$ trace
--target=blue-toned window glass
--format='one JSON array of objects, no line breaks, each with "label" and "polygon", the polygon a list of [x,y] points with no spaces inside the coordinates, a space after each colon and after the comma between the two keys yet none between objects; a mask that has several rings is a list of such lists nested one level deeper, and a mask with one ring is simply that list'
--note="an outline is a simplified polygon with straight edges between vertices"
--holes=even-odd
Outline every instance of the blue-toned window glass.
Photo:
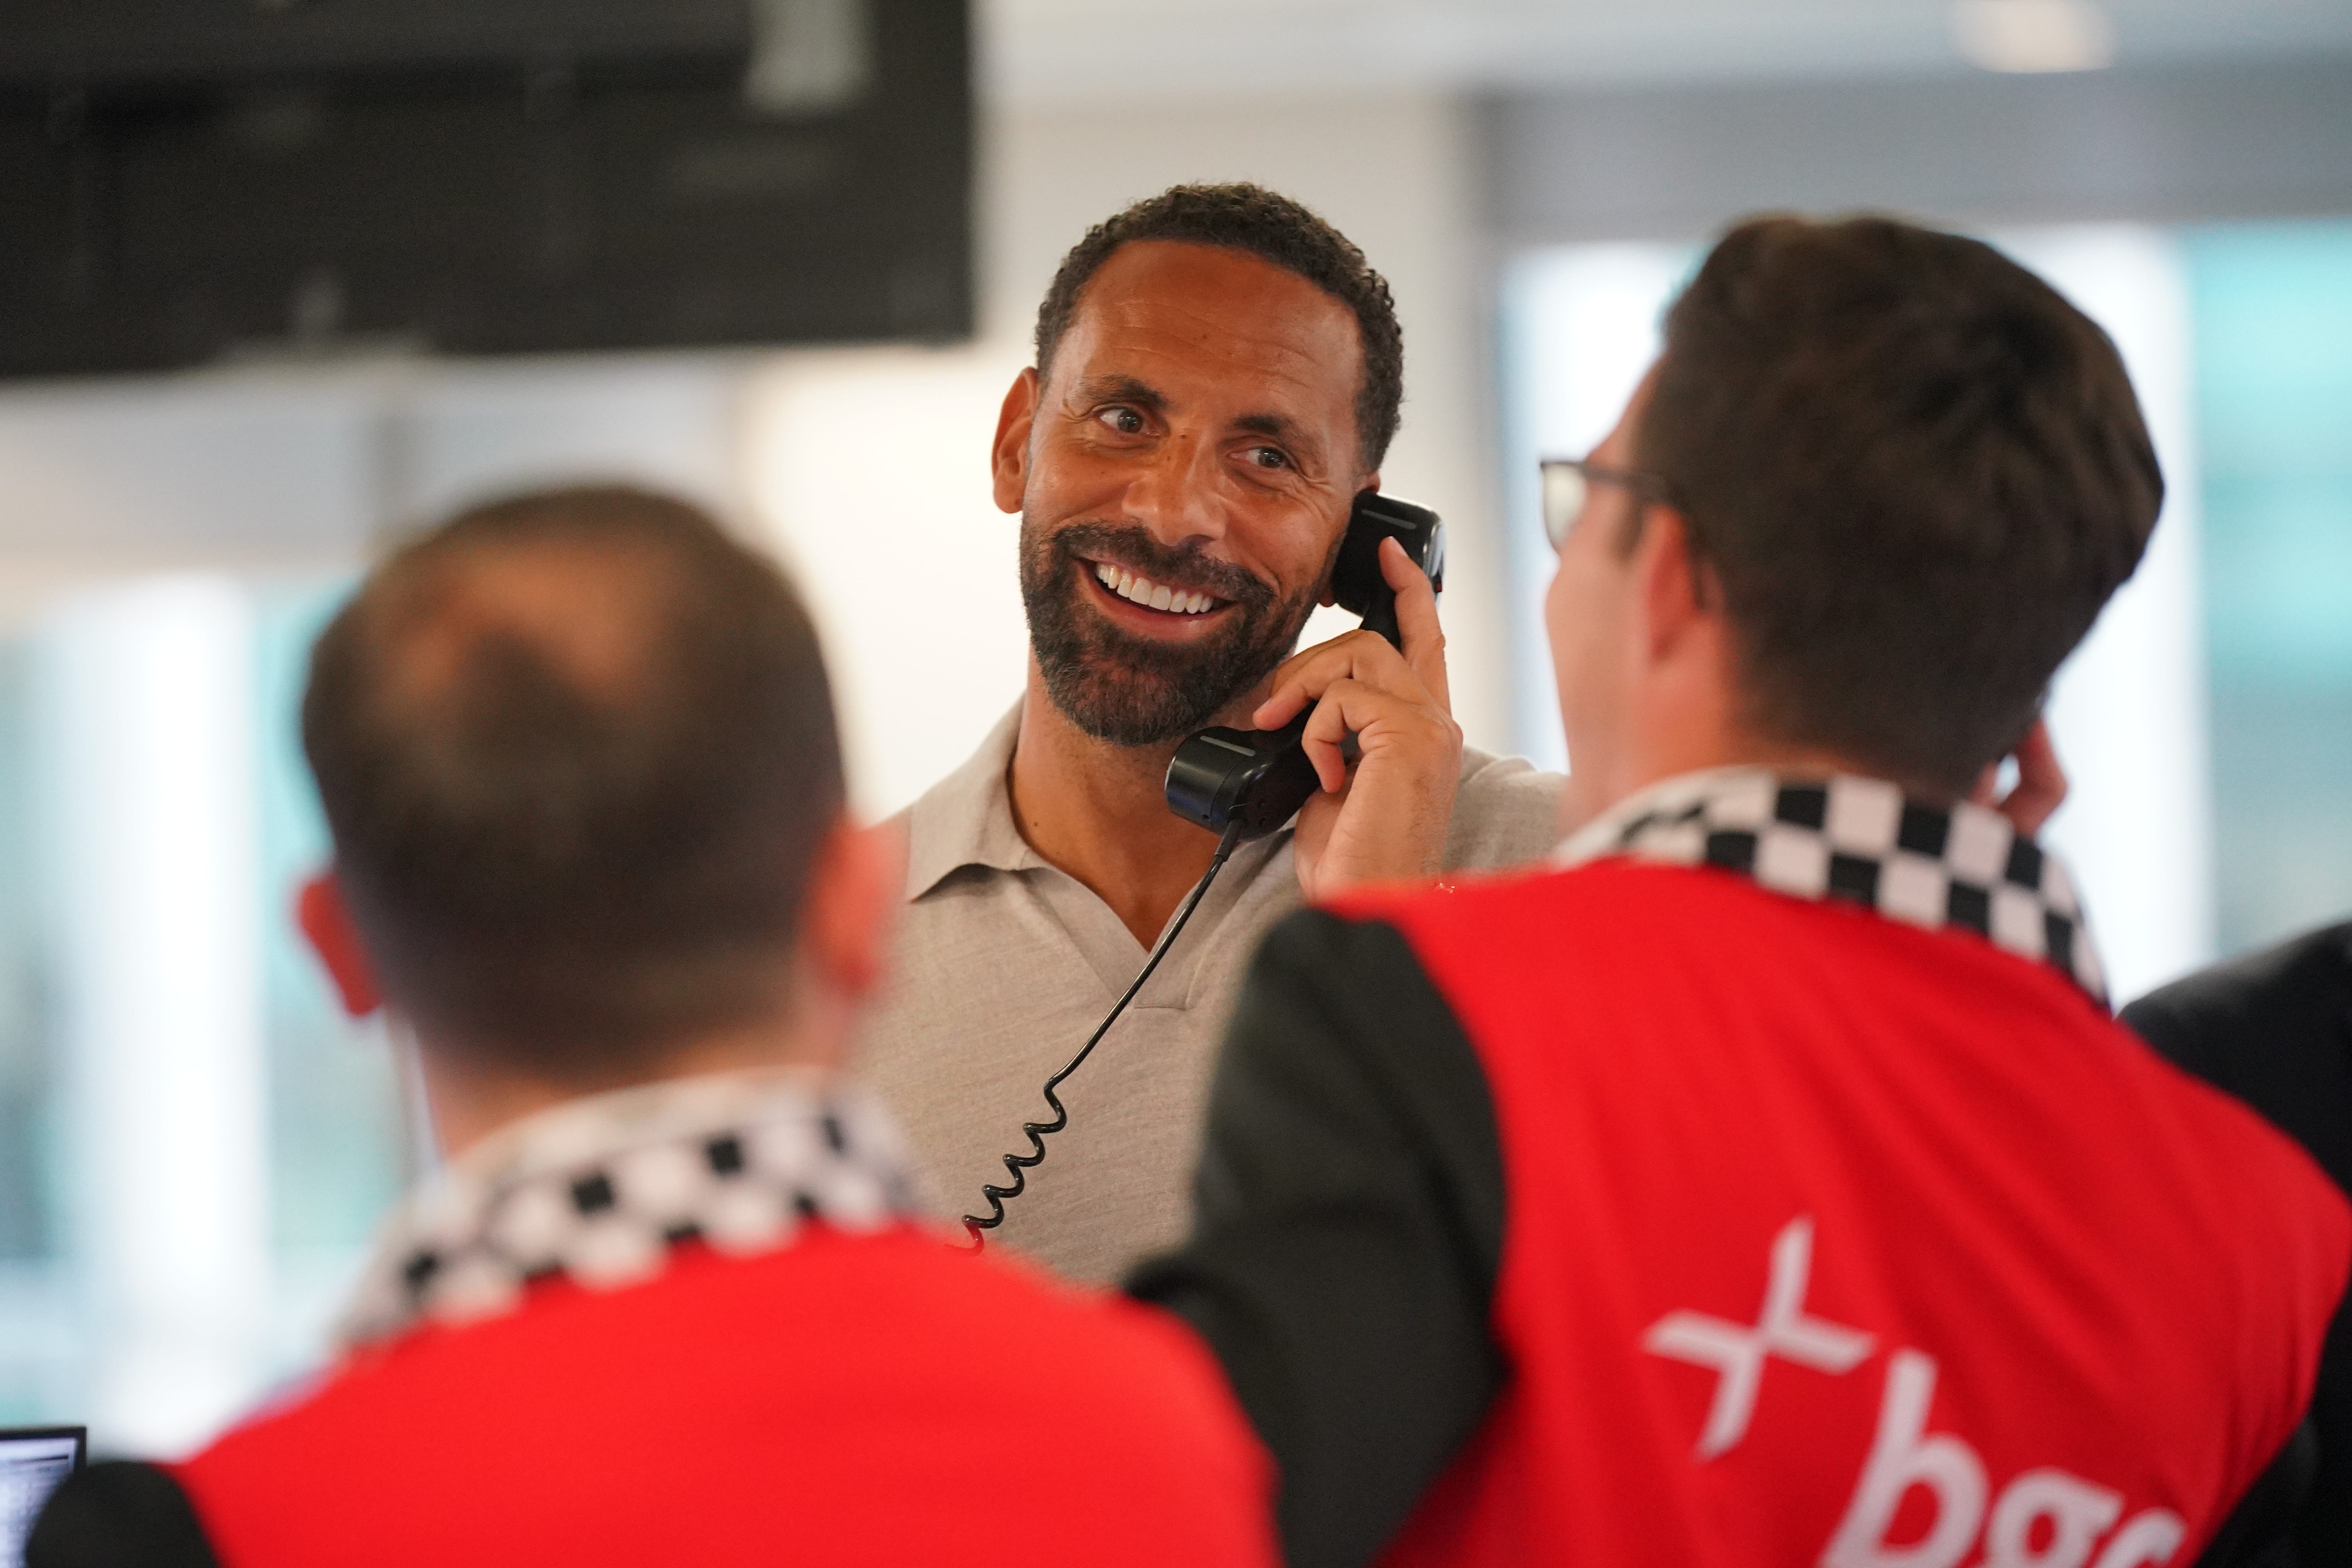
[{"label": "blue-toned window glass", "polygon": [[313,1349],[317,1329],[334,1310],[372,1235],[405,1177],[397,1077],[381,1029],[348,1019],[294,922],[293,904],[301,883],[330,858],[329,837],[300,747],[299,712],[311,643],[351,590],[347,581],[267,590],[257,595],[255,632],[258,688],[259,847],[263,861],[263,982],[268,1036],[272,1244],[277,1264],[281,1354],[298,1361]]},{"label": "blue-toned window glass", "polygon": [[56,1265],[62,1220],[56,1173],[56,1070],[44,973],[32,796],[34,789],[29,657],[21,639],[0,640],[0,1425],[36,1424],[52,1417],[76,1372],[66,1339]]},{"label": "blue-toned window glass", "polygon": [[[310,644],[350,583],[269,584],[216,579],[158,591],[157,614],[193,595],[219,613],[205,625],[223,644],[207,677],[249,689],[219,694],[218,712],[252,715],[220,732],[250,738],[252,767],[215,771],[247,781],[221,807],[252,825],[253,873],[214,877],[223,888],[254,887],[253,910],[257,942],[227,944],[258,966],[228,988],[257,1002],[246,1017],[260,1039],[215,1043],[232,1059],[259,1056],[263,1181],[215,1190],[196,1217],[232,1236],[246,1224],[268,1243],[238,1265],[248,1289],[229,1292],[240,1320],[204,1325],[222,1342],[183,1357],[205,1376],[226,1366],[187,1408],[139,1380],[123,1383],[125,1315],[141,1305],[110,1258],[127,1213],[173,1207],[157,1172],[98,1192],[88,1147],[116,1111],[118,1074],[169,1065],[138,1059],[142,1049],[169,1053],[182,1042],[136,1032],[99,1076],[76,1058],[68,1004],[78,943],[118,942],[126,931],[113,904],[97,927],[67,920],[58,892],[100,883],[120,902],[123,873],[83,859],[110,837],[106,816],[66,831],[57,788],[62,733],[136,730],[157,717],[61,708],[58,643],[104,655],[144,624],[136,615],[110,614],[59,630],[52,617],[0,639],[0,1425],[90,1420],[108,1444],[180,1446],[198,1438],[287,1374],[314,1363],[373,1234],[408,1174],[398,1077],[380,1027],[345,1017],[292,919],[298,888],[328,857],[328,837],[299,747],[299,708]],[[76,786],[129,808],[187,786],[167,770],[122,767],[137,752],[85,747],[73,764]],[[173,953],[142,952],[122,973],[173,967]],[[225,1200],[267,1205],[249,1215],[212,1212]],[[99,598],[142,592],[128,580],[96,589]],[[135,695],[120,680],[99,694]]]},{"label": "blue-toned window glass", "polygon": [[[36,868],[30,835],[27,661],[21,644],[0,645],[0,1267],[46,1258],[51,1250],[54,1225],[45,1152],[53,1135],[48,1115],[51,1076],[39,961]],[[0,1390],[0,1411],[5,1411],[6,1395]]]},{"label": "blue-toned window glass", "polygon": [[2228,953],[2266,944],[2309,927],[2352,915],[2352,221],[2215,226],[2185,236],[2193,305],[2196,399],[2202,452],[2205,591],[2210,666],[2211,738],[2221,947]]}]

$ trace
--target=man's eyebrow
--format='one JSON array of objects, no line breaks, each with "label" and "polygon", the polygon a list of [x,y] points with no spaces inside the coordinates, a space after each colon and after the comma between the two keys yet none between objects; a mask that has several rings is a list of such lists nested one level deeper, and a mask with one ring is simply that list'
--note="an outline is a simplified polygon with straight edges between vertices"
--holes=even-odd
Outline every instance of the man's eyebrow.
[{"label": "man's eyebrow", "polygon": [[1299,447],[1311,449],[1319,447],[1306,426],[1290,416],[1276,413],[1258,413],[1239,416],[1233,423],[1236,429],[1268,437]]},{"label": "man's eyebrow", "polygon": [[1120,403],[1152,412],[1164,412],[1167,401],[1162,395],[1147,384],[1130,377],[1118,376],[1083,379],[1076,388],[1079,400],[1087,403]]}]

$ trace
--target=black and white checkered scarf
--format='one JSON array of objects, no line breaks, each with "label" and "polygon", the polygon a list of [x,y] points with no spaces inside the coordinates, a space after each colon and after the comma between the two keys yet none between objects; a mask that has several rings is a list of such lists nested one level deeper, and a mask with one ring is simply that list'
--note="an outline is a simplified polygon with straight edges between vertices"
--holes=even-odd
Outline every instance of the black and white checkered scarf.
[{"label": "black and white checkered scarf", "polygon": [[615,1289],[657,1276],[674,1245],[696,1239],[723,1253],[751,1255],[789,1244],[804,1219],[850,1232],[876,1232],[919,1212],[897,1130],[869,1099],[836,1080],[803,1070],[779,1069],[669,1080],[571,1101],[496,1132],[404,1202],[389,1224],[337,1336],[347,1348],[393,1336],[423,1319],[458,1324],[513,1309],[530,1282],[561,1274],[592,1289]]},{"label": "black and white checkered scarf", "polygon": [[2010,951],[2057,968],[2105,1007],[2105,978],[2071,879],[2063,865],[1995,811],[1964,803],[1947,809],[1910,800],[1892,783],[1865,777],[1790,778],[1754,767],[1690,773],[1662,782],[1616,805],[1564,842],[1554,858],[1569,866],[1614,854],[1682,866],[1707,865],[1750,878],[1774,891],[1805,899],[1846,900],[1920,927],[1961,927]]}]

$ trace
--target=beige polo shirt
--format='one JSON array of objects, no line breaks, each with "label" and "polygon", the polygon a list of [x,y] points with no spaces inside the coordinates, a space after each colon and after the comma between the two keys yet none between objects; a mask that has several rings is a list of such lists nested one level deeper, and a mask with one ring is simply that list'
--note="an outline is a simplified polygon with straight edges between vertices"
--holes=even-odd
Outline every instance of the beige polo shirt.
[{"label": "beige polo shirt", "polygon": [[[856,1066],[898,1114],[934,1200],[948,1216],[984,1211],[982,1184],[1008,1184],[1001,1156],[1028,1148],[1021,1124],[1051,1118],[1039,1087],[1079,1049],[1148,957],[1108,904],[1032,850],[1015,827],[1006,780],[1021,715],[1017,705],[969,761],[909,807],[908,889],[889,989],[863,1035]],[[1174,947],[1086,1065],[1058,1091],[1071,1116],[989,1244],[1017,1248],[1071,1278],[1111,1281],[1140,1257],[1180,1241],[1189,1223],[1190,1186],[1216,1049],[1249,959],[1271,925],[1301,904],[1288,829],[1238,847]],[[1539,858],[1556,843],[1559,776],[1466,749],[1444,858],[1448,868],[1498,868]]]}]

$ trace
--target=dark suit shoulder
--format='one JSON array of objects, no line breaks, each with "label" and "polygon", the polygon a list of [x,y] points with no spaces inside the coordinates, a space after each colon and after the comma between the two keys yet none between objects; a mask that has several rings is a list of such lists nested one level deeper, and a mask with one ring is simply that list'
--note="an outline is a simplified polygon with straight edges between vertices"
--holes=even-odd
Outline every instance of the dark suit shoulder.
[{"label": "dark suit shoulder", "polygon": [[2270,949],[2198,973],[2151,993],[2122,1009],[2122,1020],[2174,1063],[2225,1088],[2242,1089],[2242,1079],[2279,1054],[2303,1054],[2320,1037],[2340,1046],[2352,1033],[2352,921],[2315,931]]},{"label": "dark suit shoulder", "polygon": [[2352,1193],[2352,922],[2331,926],[2166,986],[2124,1009],[2122,1019],[2171,1062],[2246,1103],[2304,1146],[2338,1184]]},{"label": "dark suit shoulder", "polygon": [[2147,994],[2122,1010],[2127,1022],[2145,1020],[2160,1028],[2178,1023],[2208,1022],[2251,1008],[2312,994],[2352,994],[2352,921],[2312,931],[2273,946],[2204,969]]}]

